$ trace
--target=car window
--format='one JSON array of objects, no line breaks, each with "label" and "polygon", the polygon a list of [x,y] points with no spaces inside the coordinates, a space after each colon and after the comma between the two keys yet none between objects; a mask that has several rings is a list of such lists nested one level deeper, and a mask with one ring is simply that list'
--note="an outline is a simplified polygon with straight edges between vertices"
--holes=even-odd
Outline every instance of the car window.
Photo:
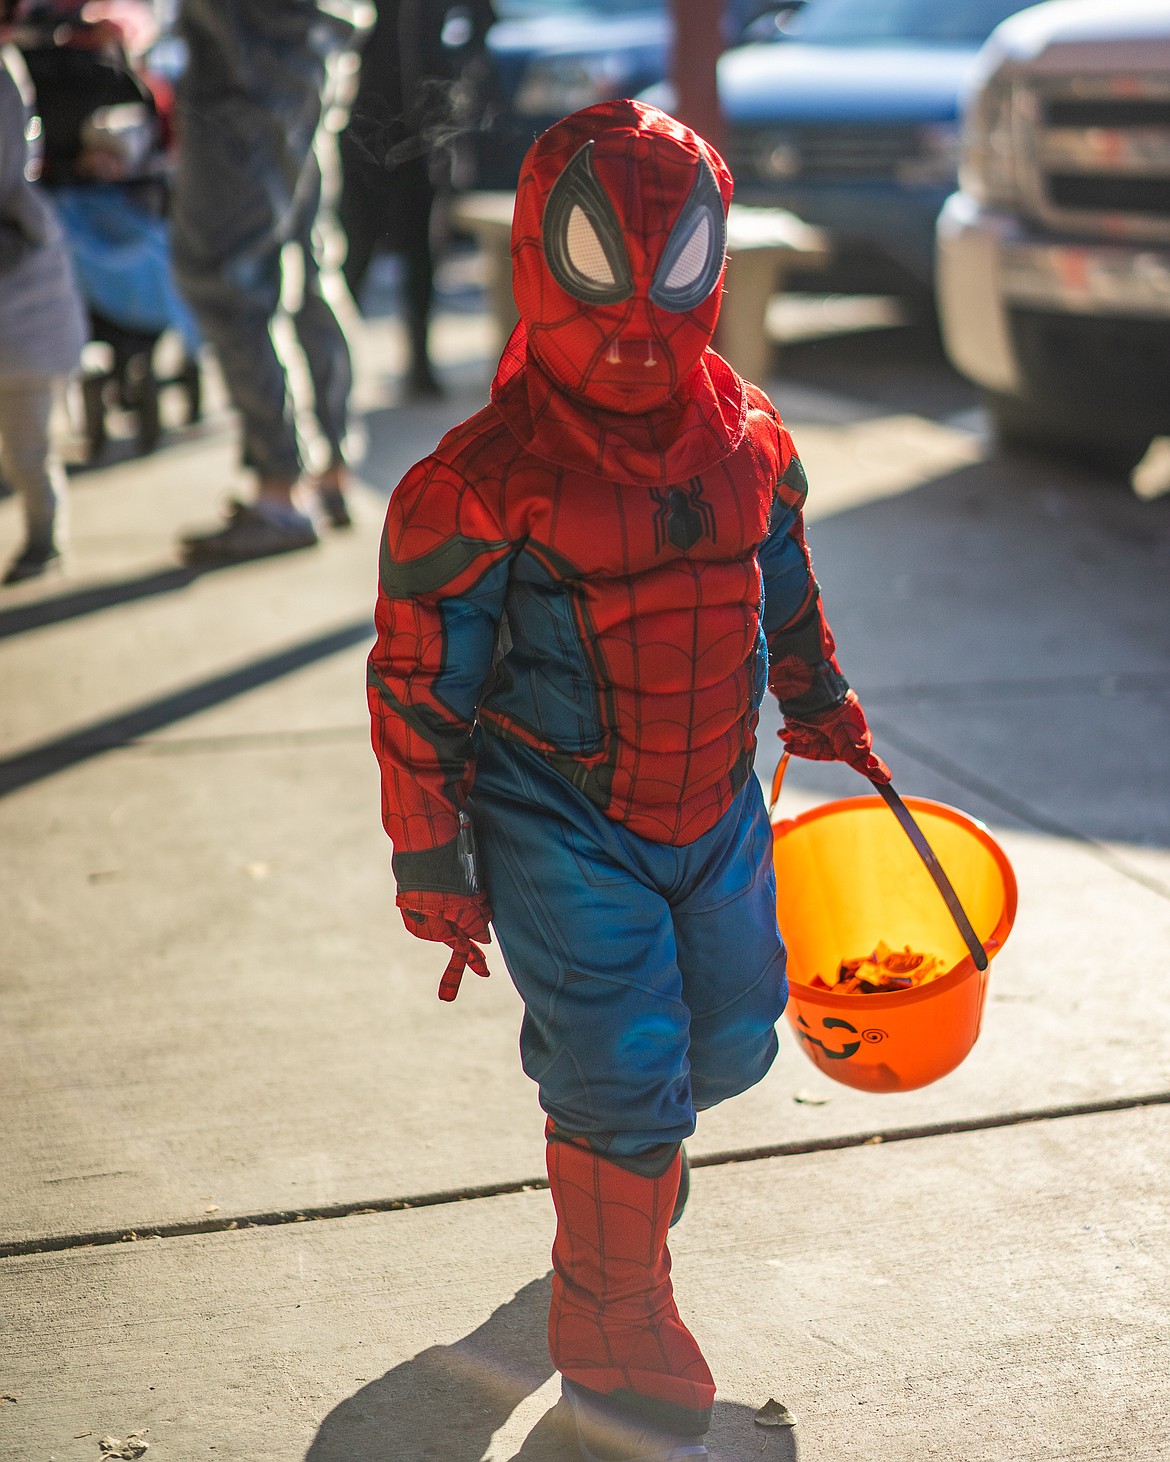
[{"label": "car window", "polygon": [[786,34],[792,39],[823,44],[858,45],[887,45],[904,43],[947,45],[980,45],[1000,22],[1025,7],[1024,0],[815,0],[786,27]]},{"label": "car window", "polygon": [[543,18],[563,15],[605,16],[641,12],[658,13],[665,8],[666,0],[494,0],[494,11],[499,19]]}]

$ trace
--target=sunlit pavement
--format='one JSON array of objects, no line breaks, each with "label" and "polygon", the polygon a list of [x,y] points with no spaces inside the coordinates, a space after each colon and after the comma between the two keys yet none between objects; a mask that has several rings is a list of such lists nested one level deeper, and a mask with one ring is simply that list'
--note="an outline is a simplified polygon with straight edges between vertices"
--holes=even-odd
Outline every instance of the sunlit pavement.
[{"label": "sunlit pavement", "polygon": [[[141,1434],[156,1458],[399,1462],[569,1458],[543,1339],[551,1223],[536,1099],[514,1053],[520,1008],[499,961],[449,1009],[433,998],[442,959],[403,932],[395,912],[363,705],[377,534],[386,496],[407,466],[485,398],[492,331],[456,278],[434,333],[448,397],[422,406],[400,400],[401,329],[375,317],[358,348],[368,447],[353,533],[331,535],[318,550],[197,577],[177,567],[175,534],[214,519],[234,483],[232,433],[221,410],[146,458],[75,475],[71,575],[0,599],[0,846],[4,864],[0,1311],[7,1317],[0,1401],[0,1459],[97,1459],[102,1437]],[[1123,483],[1086,468],[991,457],[973,395],[919,338],[880,331],[786,349],[771,387],[808,465],[812,548],[840,651],[903,793],[939,798],[985,820],[1010,855],[1020,883],[1020,918],[993,972],[982,1037],[963,1067],[936,1085],[905,1095],[869,1096],[823,1078],[783,1030],[781,1060],[755,1092],[702,1118],[693,1204],[673,1243],[679,1295],[721,1383],[712,1454],[723,1459],[1150,1459],[1170,1456],[1164,1179],[1170,1152],[1170,763],[1170,499],[1140,503]],[[864,789],[847,770],[795,764],[782,795],[785,815]],[[772,1396],[797,1413],[796,1432],[763,1432],[751,1417]],[[769,779],[778,746],[767,710],[758,768]],[[17,545],[18,515],[0,502],[0,552]]]}]

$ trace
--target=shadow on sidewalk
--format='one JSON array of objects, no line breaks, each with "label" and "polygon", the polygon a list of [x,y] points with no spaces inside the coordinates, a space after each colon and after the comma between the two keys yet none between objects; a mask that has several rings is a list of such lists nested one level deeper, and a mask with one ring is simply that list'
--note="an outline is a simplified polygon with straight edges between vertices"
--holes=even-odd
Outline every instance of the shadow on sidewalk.
[{"label": "shadow on sidewalk", "polygon": [[119,581],[88,586],[23,604],[0,608],[0,639],[75,619],[109,608],[186,588],[205,571],[189,568],[169,567]]},{"label": "shadow on sidewalk", "polygon": [[[475,1330],[452,1345],[431,1347],[370,1383],[327,1415],[306,1455],[305,1462],[481,1462],[493,1437],[521,1403],[554,1375],[547,1347],[547,1320],[551,1291],[551,1274],[530,1282]],[[709,1443],[713,1462],[795,1462],[798,1448],[792,1431],[764,1431],[754,1425],[751,1407],[717,1402]],[[513,1462],[575,1462],[579,1457],[572,1420],[563,1401],[550,1408],[527,1436]]]},{"label": "shadow on sidewalk", "polygon": [[[334,1409],[326,1418],[306,1456],[308,1462],[428,1462],[481,1462],[492,1436],[519,1405],[553,1375],[547,1345],[547,1318],[551,1292],[550,1275],[530,1282],[470,1334],[451,1345],[431,1347],[372,1382]],[[550,1459],[572,1456],[565,1450],[543,1454]]]},{"label": "shadow on sidewalk", "polygon": [[92,722],[22,752],[0,758],[0,798],[116,748],[127,746],[152,733],[288,675],[318,661],[373,639],[373,621],[363,618],[335,630],[305,640],[273,654],[256,658],[240,669],[217,675],[98,721]]}]

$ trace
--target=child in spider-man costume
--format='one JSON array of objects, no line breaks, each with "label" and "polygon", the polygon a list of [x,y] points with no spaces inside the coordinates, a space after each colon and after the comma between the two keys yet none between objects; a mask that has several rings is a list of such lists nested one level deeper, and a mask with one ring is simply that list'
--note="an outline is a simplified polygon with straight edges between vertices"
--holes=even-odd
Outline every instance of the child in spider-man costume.
[{"label": "child in spider-man costume", "polygon": [[513,230],[514,289],[521,320],[502,357],[488,406],[450,433],[392,494],[381,552],[376,644],[369,661],[370,702],[400,909],[410,932],[451,947],[439,997],[453,1000],[466,965],[482,975],[490,919],[525,1007],[520,1052],[547,1114],[547,1164],[557,1219],[549,1339],[586,1457],[702,1457],[715,1387],[702,1353],[674,1307],[666,1237],[680,1199],[681,1143],[694,1129],[696,1113],[757,1083],[772,1063],[786,991],[784,949],[776,927],[770,829],[753,765],[758,709],[767,684],[781,700],[787,749],[887,779],[856,697],[839,671],[803,536],[806,479],[790,438],[766,396],[708,349],[719,309],[731,175],[716,152],[687,128],[649,106],[619,100],[560,121],[533,144],[521,172]]}]

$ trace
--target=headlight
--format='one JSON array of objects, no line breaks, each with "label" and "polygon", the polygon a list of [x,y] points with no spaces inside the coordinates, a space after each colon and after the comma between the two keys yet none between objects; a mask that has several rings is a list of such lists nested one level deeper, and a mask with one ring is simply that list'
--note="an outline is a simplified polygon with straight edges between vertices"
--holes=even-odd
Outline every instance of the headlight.
[{"label": "headlight", "polygon": [[953,186],[960,156],[960,131],[957,123],[942,123],[920,127],[917,133],[917,152],[898,161],[894,168],[894,176],[899,182],[907,185],[934,186]]},{"label": "headlight", "polygon": [[1002,72],[992,76],[973,97],[966,115],[962,138],[959,177],[963,190],[981,204],[993,206],[1010,206],[1016,201],[1019,191],[1017,137],[1018,88]]},{"label": "headlight", "polygon": [[765,133],[759,137],[753,150],[752,165],[755,175],[765,182],[786,182],[798,176],[803,165],[798,144],[794,137],[781,133]]},{"label": "headlight", "polygon": [[521,115],[559,117],[623,94],[631,74],[630,68],[623,57],[612,54],[600,54],[537,58],[529,64],[523,81],[516,94],[515,109]]}]

